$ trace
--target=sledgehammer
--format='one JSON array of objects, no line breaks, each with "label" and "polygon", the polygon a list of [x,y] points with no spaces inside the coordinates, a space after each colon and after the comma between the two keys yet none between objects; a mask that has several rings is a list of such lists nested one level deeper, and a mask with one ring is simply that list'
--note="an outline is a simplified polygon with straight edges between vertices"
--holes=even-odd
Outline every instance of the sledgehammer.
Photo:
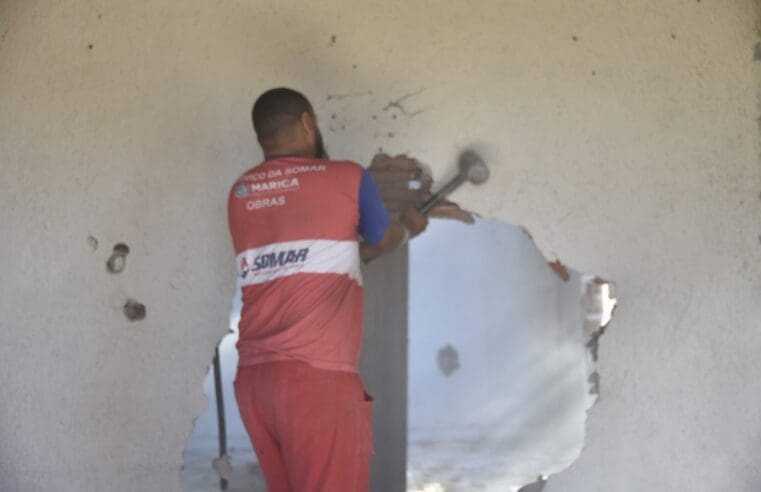
[{"label": "sledgehammer", "polygon": [[476,185],[482,184],[488,180],[489,176],[489,170],[483,159],[473,150],[465,150],[460,155],[458,159],[458,166],[459,170],[457,175],[447,183],[435,194],[421,206],[419,210],[424,214],[428,213],[442,200],[466,181]]}]

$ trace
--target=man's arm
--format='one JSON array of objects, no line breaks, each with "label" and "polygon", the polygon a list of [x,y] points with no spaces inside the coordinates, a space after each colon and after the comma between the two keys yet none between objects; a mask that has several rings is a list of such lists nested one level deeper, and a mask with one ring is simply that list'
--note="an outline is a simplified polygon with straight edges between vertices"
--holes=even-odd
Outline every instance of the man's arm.
[{"label": "man's arm", "polygon": [[379,189],[371,174],[367,171],[363,171],[359,193],[359,208],[360,216],[358,231],[363,239],[360,245],[360,256],[363,261],[368,261],[389,252],[420,233],[426,228],[428,221],[427,217],[412,207],[404,211],[399,220],[391,221],[387,210],[381,197]]},{"label": "man's arm", "polygon": [[399,220],[392,221],[387,228],[380,242],[373,244],[363,241],[360,245],[360,258],[366,262],[392,251],[405,243],[409,239],[418,235],[426,229],[428,222],[428,218],[413,207],[409,207],[402,215]]}]

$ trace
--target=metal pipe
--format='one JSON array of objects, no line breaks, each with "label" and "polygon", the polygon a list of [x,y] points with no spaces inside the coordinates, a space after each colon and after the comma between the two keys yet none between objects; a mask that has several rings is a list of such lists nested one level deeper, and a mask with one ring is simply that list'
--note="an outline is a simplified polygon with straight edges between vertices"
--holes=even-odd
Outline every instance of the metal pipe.
[{"label": "metal pipe", "polygon": [[[224,398],[222,386],[222,378],[218,345],[215,349],[215,354],[213,362],[216,401],[218,428],[219,442],[219,457],[224,457],[226,454],[226,428],[224,408]],[[228,482],[225,478],[220,477],[220,490],[227,490]]]}]

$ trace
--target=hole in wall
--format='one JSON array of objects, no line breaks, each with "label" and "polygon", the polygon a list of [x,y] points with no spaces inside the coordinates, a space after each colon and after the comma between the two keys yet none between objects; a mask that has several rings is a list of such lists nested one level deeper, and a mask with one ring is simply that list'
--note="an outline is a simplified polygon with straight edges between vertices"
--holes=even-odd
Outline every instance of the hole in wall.
[{"label": "hole in wall", "polygon": [[[207,410],[194,420],[193,429],[183,449],[183,465],[179,475],[184,492],[205,492],[224,489],[233,492],[266,492],[265,482],[252,446],[239,415],[233,384],[236,372],[238,357],[236,346],[238,339],[238,322],[240,318],[241,298],[240,286],[237,287],[233,302],[229,325],[230,333],[222,338],[218,345],[215,355],[216,363],[212,360],[203,383],[203,391],[209,402]],[[224,443],[220,441],[219,415],[224,415]],[[222,405],[217,404],[221,398]]]},{"label": "hole in wall", "polygon": [[106,263],[107,272],[114,274],[122,272],[126,266],[126,258],[130,251],[128,246],[123,243],[118,243],[113,247],[113,251]]},{"label": "hole in wall", "polygon": [[432,220],[427,233],[410,244],[408,455],[407,481],[409,492],[456,491],[477,490],[535,492],[542,490],[554,474],[568,468],[578,457],[584,444],[586,413],[597,398],[602,381],[594,365],[598,357],[599,340],[611,318],[616,301],[612,297],[612,284],[593,274],[581,274],[556,259],[547,262],[524,229],[495,220],[477,220],[473,226],[451,221]]},{"label": "hole in wall", "polygon": [[123,307],[123,312],[129,321],[139,321],[145,319],[146,315],[146,307],[141,303],[133,299],[128,299],[125,303]]},{"label": "hole in wall", "polygon": [[[448,492],[478,490],[540,492],[555,473],[569,467],[580,453],[584,443],[586,413],[598,397],[601,380],[596,368],[600,338],[609,322],[616,302],[612,295],[612,284],[593,274],[581,274],[557,260],[546,261],[525,229],[494,220],[476,220],[474,225],[448,220],[432,220],[427,233],[411,243],[409,299],[409,378],[407,491],[412,492]],[[224,478],[228,490],[265,491],[263,476],[237,410],[232,384],[236,370],[240,293],[238,289],[230,320],[231,333],[219,343],[219,367],[226,428],[226,451],[220,455],[214,372],[212,365],[202,387],[209,400],[208,410],[196,420],[183,454],[182,485],[186,492],[218,490]]]},{"label": "hole in wall", "polygon": [[[433,220],[428,232],[411,243],[409,299],[409,412],[407,482],[409,492],[484,490],[535,492],[543,490],[549,476],[568,467],[578,456],[583,445],[586,413],[598,396],[601,380],[594,367],[600,340],[612,312],[611,284],[595,275],[578,273],[558,259],[544,259],[527,230],[498,221],[478,219],[449,201],[437,214],[461,222]],[[232,385],[237,363],[236,341],[240,301],[234,303],[230,334],[219,343],[218,369],[210,369],[203,387],[210,403],[206,412],[197,419],[183,454],[182,485],[186,492],[217,490],[224,484],[230,490],[265,491],[262,474],[238,414]],[[429,172],[412,158],[379,154],[370,166],[389,210],[395,215],[408,206],[419,206],[430,191],[432,179]],[[219,414],[225,416],[227,440],[222,451],[217,424]],[[221,387],[223,408],[216,407],[216,389]]]}]

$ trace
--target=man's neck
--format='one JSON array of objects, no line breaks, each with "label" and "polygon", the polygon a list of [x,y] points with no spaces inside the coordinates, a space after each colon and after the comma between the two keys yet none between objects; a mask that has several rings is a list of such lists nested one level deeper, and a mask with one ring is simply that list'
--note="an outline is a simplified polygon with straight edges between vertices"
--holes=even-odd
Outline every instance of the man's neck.
[{"label": "man's neck", "polygon": [[265,161],[269,161],[284,158],[290,158],[297,157],[297,158],[304,157],[308,157],[304,154],[292,153],[273,153],[271,154],[265,154],[264,159]]},{"label": "man's neck", "polygon": [[275,158],[282,157],[315,157],[308,152],[303,151],[305,150],[286,146],[276,146],[263,149],[265,160],[271,160]]}]

